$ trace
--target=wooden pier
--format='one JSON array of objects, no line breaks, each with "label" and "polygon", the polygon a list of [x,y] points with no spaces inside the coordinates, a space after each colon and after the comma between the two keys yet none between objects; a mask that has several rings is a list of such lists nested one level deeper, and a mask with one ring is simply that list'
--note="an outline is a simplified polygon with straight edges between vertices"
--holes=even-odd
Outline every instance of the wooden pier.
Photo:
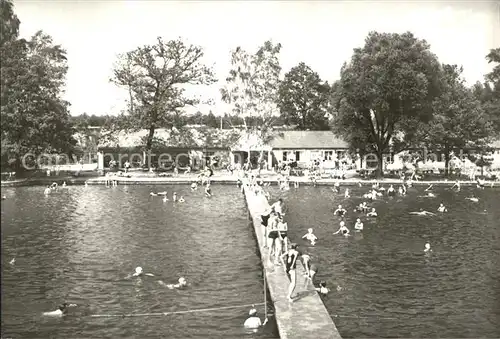
[{"label": "wooden pier", "polygon": [[281,339],[341,339],[339,332],[311,281],[304,276],[305,271],[301,261],[297,261],[297,282],[294,295],[299,295],[290,303],[287,298],[289,282],[288,276],[282,266],[276,266],[268,264],[268,249],[264,248],[265,243],[261,223],[261,214],[270,207],[266,197],[260,193],[256,194],[244,181],[242,188],[257,239],[269,291],[274,305],[276,321]]}]

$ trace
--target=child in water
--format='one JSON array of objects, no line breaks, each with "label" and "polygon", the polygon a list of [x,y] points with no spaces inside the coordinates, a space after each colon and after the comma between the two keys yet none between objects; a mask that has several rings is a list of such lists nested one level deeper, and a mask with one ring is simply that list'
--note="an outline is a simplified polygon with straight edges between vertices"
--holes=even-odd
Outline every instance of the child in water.
[{"label": "child in water", "polygon": [[338,231],[333,234],[337,234],[340,233],[345,236],[349,236],[349,229],[345,226],[345,222],[343,221],[340,222],[340,227]]},{"label": "child in water", "polygon": [[311,228],[309,228],[307,233],[301,238],[305,239],[304,238],[310,241],[311,245],[315,245],[317,239],[318,239],[313,233],[313,229]]}]

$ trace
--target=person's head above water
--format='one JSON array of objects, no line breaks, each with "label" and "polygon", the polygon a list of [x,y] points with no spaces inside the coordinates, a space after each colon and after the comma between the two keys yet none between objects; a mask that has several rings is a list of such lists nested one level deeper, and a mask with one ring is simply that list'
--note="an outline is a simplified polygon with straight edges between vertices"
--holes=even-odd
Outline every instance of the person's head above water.
[{"label": "person's head above water", "polygon": [[135,274],[139,275],[143,273],[143,271],[142,267],[136,267],[135,272]]},{"label": "person's head above water", "polygon": [[341,221],[340,224],[341,227],[345,226],[345,222],[343,221]]},{"label": "person's head above water", "polygon": [[291,242],[290,247],[292,250],[296,250],[298,246],[296,243],[292,243]]},{"label": "person's head above water", "polygon": [[178,280],[179,284],[182,286],[188,285],[187,284],[187,282],[185,278],[184,277],[180,277]]},{"label": "person's head above water", "polygon": [[360,218],[357,218],[356,222],[359,223],[361,222]]},{"label": "person's head above water", "polygon": [[342,209],[342,205],[338,205],[338,209]]},{"label": "person's head above water", "polygon": [[428,241],[425,245],[426,250],[427,249],[430,249],[430,244]]},{"label": "person's head above water", "polygon": [[64,313],[68,311],[67,310],[68,305],[65,301],[64,303],[58,306],[58,309],[62,312]]},{"label": "person's head above water", "polygon": [[324,288],[325,286],[326,288],[326,282],[325,281],[321,281],[319,285],[319,286]]},{"label": "person's head above water", "polygon": [[313,228],[308,228],[308,232],[311,233],[313,232]]},{"label": "person's head above water", "polygon": [[249,316],[257,316],[257,310],[254,308],[253,308],[249,310]]}]

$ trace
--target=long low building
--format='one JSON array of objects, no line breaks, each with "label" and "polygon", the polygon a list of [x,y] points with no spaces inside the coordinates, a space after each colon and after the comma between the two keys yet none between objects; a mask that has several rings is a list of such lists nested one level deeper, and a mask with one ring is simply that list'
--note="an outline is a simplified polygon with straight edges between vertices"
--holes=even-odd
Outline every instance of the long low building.
[{"label": "long low building", "polygon": [[[127,161],[136,166],[152,163],[154,167],[173,161],[181,167],[190,166],[194,169],[201,168],[206,163],[216,158],[219,164],[243,164],[249,160],[255,164],[260,160],[264,160],[265,167],[270,168],[282,162],[296,162],[299,167],[308,167],[312,162],[320,163],[324,169],[335,168],[343,161],[350,161],[358,169],[376,166],[377,162],[370,158],[350,154],[348,144],[330,131],[296,131],[292,130],[276,131],[274,137],[266,143],[256,133],[249,133],[239,129],[214,129],[203,126],[189,126],[181,130],[171,129],[157,129],[154,134],[151,158],[144,151],[148,130],[142,130],[135,132],[122,131],[110,137],[103,138],[99,130],[94,128],[92,135],[83,138],[79,136],[78,140],[87,140],[88,143],[96,145],[98,156],[88,155],[97,161],[99,170],[108,167],[113,160],[121,166]],[[401,154],[389,154],[384,156],[384,170],[402,167],[403,161]],[[500,140],[491,145],[492,149],[491,155],[493,168],[500,168]],[[437,151],[433,160],[443,162],[444,155]],[[412,152],[426,153],[416,149]]]}]

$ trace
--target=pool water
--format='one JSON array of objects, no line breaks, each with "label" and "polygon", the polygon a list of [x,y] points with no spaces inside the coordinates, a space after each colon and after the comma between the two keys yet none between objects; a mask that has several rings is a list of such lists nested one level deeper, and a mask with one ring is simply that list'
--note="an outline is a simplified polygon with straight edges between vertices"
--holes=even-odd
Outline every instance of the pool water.
[{"label": "pool water", "polygon": [[[273,320],[260,333],[246,333],[242,325],[248,314],[249,307],[157,316],[95,318],[90,315],[104,315],[169,312],[264,303],[262,268],[252,227],[249,222],[243,197],[236,186],[213,186],[213,198],[205,198],[202,190],[191,192],[189,185],[177,186],[131,186],[108,187],[100,186],[72,186],[46,197],[42,194],[45,187],[26,187],[1,189],[8,198],[2,202],[1,214],[2,246],[2,312],[1,323],[2,338],[51,338],[278,338],[276,326]],[[54,310],[63,301],[77,304],[65,318],[42,318],[40,313]],[[185,197],[186,203],[163,202],[161,197],[149,197],[149,191],[165,191],[171,196],[174,191]],[[180,276],[185,276],[190,286],[183,290],[169,290],[158,282],[175,283]],[[138,265],[155,277],[126,279],[134,270]],[[264,309],[262,305],[256,307],[263,318]],[[14,266],[8,263],[15,257]]]},{"label": "pool water", "polygon": [[[319,268],[316,281],[325,280],[331,292],[323,299],[343,338],[428,338],[433,337],[452,338],[500,338],[500,190],[492,188],[481,190],[474,188],[464,188],[458,193],[446,188],[434,188],[436,198],[423,198],[425,188],[411,188],[406,197],[383,197],[369,205],[377,208],[379,218],[368,218],[352,210],[364,200],[362,196],[369,188],[351,188],[351,198],[344,199],[344,188],[337,194],[331,188],[306,186],[281,192],[273,185],[269,190],[273,198],[283,197],[288,209],[287,216],[290,238],[299,244],[301,251],[309,253]],[[347,209],[346,224],[353,236],[332,235],[338,230],[340,219],[332,214],[339,204]],[[314,248],[301,238],[310,226],[319,239]],[[364,231],[354,234],[354,224],[358,215],[364,223]],[[417,216],[408,214],[421,209],[434,212],[436,216]],[[441,215],[435,211],[442,201],[450,212]],[[429,256],[423,253],[425,242],[430,242],[433,251]],[[480,200],[476,204],[464,198],[476,195]]]}]

